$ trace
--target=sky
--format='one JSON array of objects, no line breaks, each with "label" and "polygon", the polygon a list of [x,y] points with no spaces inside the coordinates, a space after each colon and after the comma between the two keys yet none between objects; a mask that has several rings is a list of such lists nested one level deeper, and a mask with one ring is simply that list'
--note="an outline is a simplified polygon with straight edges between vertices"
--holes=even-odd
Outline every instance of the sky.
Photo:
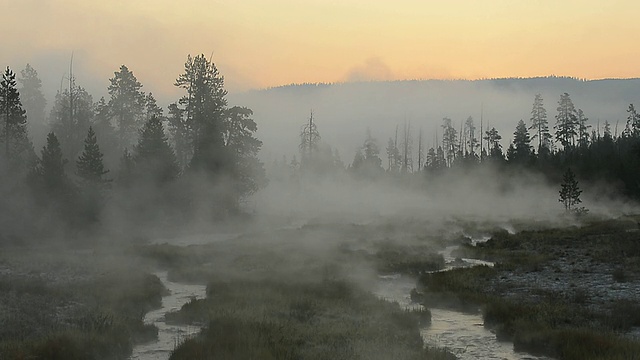
[{"label": "sky", "polygon": [[0,0],[3,16],[0,26],[0,65],[10,66],[17,71],[30,62],[41,75],[45,88],[56,89],[66,76],[72,51],[74,55],[74,70],[80,86],[106,90],[108,80],[122,64],[127,65],[144,86],[143,90],[153,92],[159,100],[171,101],[182,94],[172,84],[182,70],[187,54],[211,56],[223,75],[229,92],[299,83],[418,79],[470,79],[558,75],[590,79],[640,77],[640,50],[636,38],[640,32],[640,3],[636,0],[432,0],[182,0]]}]

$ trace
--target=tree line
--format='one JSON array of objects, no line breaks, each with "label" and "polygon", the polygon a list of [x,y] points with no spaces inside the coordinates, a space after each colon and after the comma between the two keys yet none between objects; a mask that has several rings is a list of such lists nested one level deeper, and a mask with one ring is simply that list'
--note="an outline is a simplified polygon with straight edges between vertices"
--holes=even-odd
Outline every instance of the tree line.
[{"label": "tree line", "polygon": [[[50,233],[53,228],[62,231],[85,229],[98,226],[108,218],[126,219],[132,225],[142,222],[172,219],[174,223],[187,221],[205,208],[211,221],[236,211],[245,198],[266,184],[264,169],[257,155],[263,143],[254,136],[257,126],[249,108],[227,105],[224,79],[212,61],[203,55],[189,56],[174,85],[184,91],[184,95],[169,106],[167,116],[151,94],[142,91],[143,86],[127,66],[122,65],[110,80],[108,100],[103,97],[96,101],[77,81],[70,70],[67,86],[57,92],[48,119],[45,115],[46,102],[36,70],[28,64],[18,77],[8,66],[3,73],[0,85],[0,162],[1,220],[0,240],[28,234]],[[43,145],[39,152],[35,150],[34,141]]]},{"label": "tree line", "polygon": [[336,150],[321,142],[320,133],[312,115],[302,126],[300,134],[300,162],[295,155],[289,164],[285,159],[275,162],[274,167],[281,170],[288,167],[290,171],[301,173],[307,172],[348,171],[357,177],[372,178],[404,174],[429,178],[437,177],[453,169],[462,170],[488,165],[499,171],[527,169],[544,173],[551,180],[558,183],[568,168],[574,169],[577,177],[592,182],[605,181],[622,194],[636,198],[640,198],[640,117],[633,104],[628,105],[626,126],[619,134],[617,123],[614,132],[610,123],[606,121],[592,125],[583,111],[575,106],[569,94],[562,93],[557,103],[555,121],[551,125],[541,94],[535,95],[528,121],[520,120],[516,124],[512,140],[505,151],[502,145],[503,137],[495,127],[485,128],[483,122],[478,126],[470,116],[456,128],[452,119],[444,117],[433,147],[426,148],[423,131],[419,128],[417,137],[409,122],[397,127],[389,138],[383,155],[379,141],[371,135],[371,131],[367,129],[364,141],[358,145],[353,161],[345,166]]}]

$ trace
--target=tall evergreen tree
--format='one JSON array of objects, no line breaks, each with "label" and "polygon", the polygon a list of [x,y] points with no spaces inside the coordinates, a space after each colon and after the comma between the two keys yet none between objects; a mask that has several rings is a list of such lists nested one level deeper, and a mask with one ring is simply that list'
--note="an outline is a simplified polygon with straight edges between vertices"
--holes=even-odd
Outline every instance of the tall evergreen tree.
[{"label": "tall evergreen tree", "polygon": [[137,131],[144,121],[145,99],[145,94],[141,91],[142,85],[131,71],[123,64],[118,71],[114,73],[114,77],[109,80],[110,84],[108,88],[108,92],[110,96],[109,105],[111,115],[115,120],[116,125],[121,148],[127,148],[135,143],[137,136]]},{"label": "tall evergreen tree", "polygon": [[224,125],[224,135],[225,147],[233,158],[233,164],[232,177],[234,180],[236,196],[238,198],[244,197],[254,193],[260,188],[266,185],[266,176],[263,164],[258,158],[258,153],[263,143],[253,135],[257,130],[257,126],[255,122],[251,117],[253,113],[250,109],[236,106],[227,110]]},{"label": "tall evergreen tree", "polygon": [[589,144],[590,140],[589,133],[589,129],[592,125],[587,124],[588,118],[586,117],[581,109],[577,109],[576,120],[577,136],[579,147],[586,148]]},{"label": "tall evergreen tree", "polygon": [[23,165],[27,162],[32,155],[33,149],[27,135],[26,123],[27,123],[26,113],[22,106],[19,93],[16,86],[16,79],[15,75],[11,69],[7,67],[0,82],[0,143],[2,147],[1,153],[11,167]]},{"label": "tall evergreen tree", "polygon": [[[534,130],[532,140],[538,139],[538,154],[549,151],[549,144],[551,140],[551,136],[549,130],[546,109],[544,108],[543,101],[541,94],[536,94],[535,97],[533,107],[531,113],[531,124],[528,130]],[[546,151],[542,149],[545,147]]]},{"label": "tall evergreen tree", "polygon": [[504,157],[502,150],[502,146],[500,143],[501,137],[495,127],[490,128],[492,129],[486,131],[484,139],[487,140],[489,151],[489,157],[493,159],[498,159],[502,160]]},{"label": "tall evergreen tree", "polygon": [[65,172],[64,167],[67,162],[63,155],[59,140],[53,132],[50,132],[47,137],[47,142],[41,153],[41,158],[36,168],[36,172],[42,186],[47,193],[54,196],[64,194],[68,188],[68,179]]},{"label": "tall evergreen tree", "polygon": [[224,130],[223,125],[227,103],[226,96],[227,92],[224,88],[224,79],[213,62],[201,54],[194,58],[189,55],[185,64],[184,73],[180,74],[174,85],[185,90],[187,94],[180,99],[179,103],[182,107],[182,112],[184,127],[188,134],[187,138],[191,144],[193,156],[190,160],[190,168],[197,170],[203,170],[213,174],[219,174],[225,172],[230,163],[229,155],[225,153],[223,134]]},{"label": "tall evergreen tree", "polygon": [[185,114],[185,110],[179,107],[177,103],[171,103],[168,108],[169,112],[168,121],[168,128],[174,148],[176,152],[176,156],[179,164],[182,169],[187,167],[193,155],[193,143],[191,123],[187,121]]},{"label": "tall evergreen tree", "polygon": [[457,139],[457,132],[452,125],[452,119],[444,117],[443,120],[443,133],[442,146],[444,151],[447,164],[450,167],[455,159],[459,149]]},{"label": "tall evergreen tree", "polygon": [[145,96],[144,105],[145,105],[144,110],[144,121],[147,121],[153,117],[157,117],[161,119],[164,117],[163,113],[163,109],[157,105],[157,101],[151,92]]},{"label": "tall evergreen tree", "polygon": [[562,145],[565,150],[569,150],[575,146],[575,141],[577,134],[577,113],[574,105],[568,93],[562,94],[558,103],[559,105],[557,109],[558,113],[556,116],[556,124],[553,129],[556,129],[556,138]]},{"label": "tall evergreen tree", "polygon": [[520,120],[517,125],[516,129],[514,133],[513,145],[513,149],[509,155],[508,160],[511,162],[524,163],[528,162],[531,158],[531,151],[530,138],[528,130],[523,120]]},{"label": "tall evergreen tree", "polygon": [[640,138],[640,114],[638,114],[633,104],[630,104],[627,110],[628,115],[625,129],[623,133],[624,138],[625,137]]},{"label": "tall evergreen tree", "polygon": [[76,161],[77,175],[88,183],[96,184],[96,185],[105,183],[107,181],[102,177],[109,172],[105,167],[103,161],[103,155],[100,150],[95,133],[90,126],[88,132],[86,139],[85,138],[84,150],[80,156]]},{"label": "tall evergreen tree", "polygon": [[300,144],[299,146],[301,154],[301,158],[302,166],[306,166],[311,165],[314,161],[316,156],[319,149],[320,141],[321,137],[313,118],[313,112],[311,112],[309,119],[306,123],[301,126],[300,135]]},{"label": "tall evergreen tree", "polygon": [[580,196],[582,192],[579,188],[578,183],[573,172],[569,167],[563,176],[563,181],[561,185],[561,189],[559,192],[560,197],[559,201],[563,203],[566,211],[574,210],[576,205],[581,203]]},{"label": "tall evergreen tree", "polygon": [[388,160],[388,166],[387,171],[392,172],[397,172],[399,168],[399,162],[400,154],[399,150],[395,141],[390,137],[388,141],[388,144],[386,148],[386,152]]},{"label": "tall evergreen tree", "polygon": [[477,157],[476,151],[479,145],[478,139],[476,137],[475,131],[477,129],[471,116],[469,116],[465,122],[464,127],[464,135],[465,139],[464,143],[465,149],[464,153],[465,157],[472,158]]},{"label": "tall evergreen tree", "polygon": [[164,132],[163,124],[159,118],[153,117],[144,124],[141,130],[137,145],[135,146],[133,158],[135,165],[134,175],[136,179],[142,180],[142,183],[149,182],[158,185],[164,184],[176,179],[179,174],[179,168],[173,150],[169,144]]},{"label": "tall evergreen tree", "polygon": [[26,112],[28,132],[32,138],[37,148],[44,145],[48,127],[45,114],[46,100],[42,92],[42,83],[36,70],[28,63],[25,68],[21,71],[18,80],[21,84],[20,93],[20,99]]}]

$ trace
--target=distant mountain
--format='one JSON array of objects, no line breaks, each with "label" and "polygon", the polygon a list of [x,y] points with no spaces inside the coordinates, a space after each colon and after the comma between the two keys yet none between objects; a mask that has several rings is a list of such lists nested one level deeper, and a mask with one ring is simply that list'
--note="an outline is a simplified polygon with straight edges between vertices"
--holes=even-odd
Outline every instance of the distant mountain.
[{"label": "distant mountain", "polygon": [[254,90],[229,96],[230,105],[242,105],[252,109],[259,128],[258,135],[264,142],[262,157],[265,162],[285,155],[289,158],[298,152],[298,136],[300,127],[308,118],[312,109],[323,141],[339,150],[345,162],[351,162],[355,149],[363,143],[367,127],[378,140],[382,153],[389,137],[394,136],[396,124],[402,127],[405,121],[411,124],[416,137],[420,126],[424,130],[427,147],[433,146],[436,136],[440,139],[442,118],[449,117],[458,125],[472,115],[479,130],[482,109],[483,130],[495,126],[503,137],[503,148],[507,147],[517,123],[521,118],[528,123],[535,94],[540,93],[543,97],[551,128],[554,124],[558,99],[563,92],[569,93],[576,107],[583,110],[594,128],[608,120],[614,129],[618,122],[618,132],[623,131],[626,121],[626,111],[630,102],[640,106],[640,79],[618,79],[586,80],[564,77],[540,77],[475,80],[428,80],[289,85],[262,90]]}]

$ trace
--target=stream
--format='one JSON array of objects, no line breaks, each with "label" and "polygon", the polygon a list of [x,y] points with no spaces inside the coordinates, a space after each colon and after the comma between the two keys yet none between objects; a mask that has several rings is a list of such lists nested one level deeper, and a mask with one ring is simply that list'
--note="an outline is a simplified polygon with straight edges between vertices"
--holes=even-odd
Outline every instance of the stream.
[{"label": "stream", "polygon": [[206,285],[195,285],[172,282],[168,280],[167,271],[155,273],[165,286],[169,290],[170,294],[162,298],[162,304],[161,308],[149,312],[145,315],[144,322],[148,324],[155,324],[158,328],[158,340],[134,346],[130,360],[143,360],[168,359],[171,353],[176,346],[185,339],[196,334],[200,331],[201,327],[192,325],[188,325],[166,324],[164,317],[166,313],[178,310],[192,298],[202,299],[206,297]]},{"label": "stream", "polygon": [[[445,348],[456,355],[461,360],[490,359],[513,360],[551,360],[547,357],[540,357],[514,351],[512,343],[498,341],[494,333],[484,327],[482,314],[469,314],[445,309],[431,308],[432,320],[430,325],[419,330],[427,346]],[[154,324],[158,327],[158,340],[134,346],[130,359],[150,360],[155,359],[168,359],[174,348],[185,339],[198,333],[202,327],[190,325],[165,324],[165,313],[178,310],[192,298],[206,298],[206,286],[177,283],[168,280],[167,271],[155,273],[169,291],[170,295],[163,297],[161,308],[147,313],[144,319],[145,323]],[[375,294],[384,299],[398,303],[401,307],[410,309],[422,306],[411,302],[410,292],[416,285],[416,280],[402,274],[380,276]],[[449,246],[439,253],[443,255],[446,266],[442,271],[447,271],[455,268],[482,265],[493,266],[493,263],[474,259],[456,259],[451,254],[458,246]]]},{"label": "stream", "polygon": [[[423,328],[420,331],[426,345],[441,348],[445,348],[454,354],[461,360],[489,359],[512,360],[551,360],[547,357],[541,357],[523,353],[515,352],[511,342],[498,341],[495,334],[484,327],[484,322],[481,314],[471,314],[445,309],[431,308],[432,320],[430,325]],[[393,275],[380,276],[375,294],[380,297],[389,301],[397,302],[401,307],[410,309],[422,306],[412,302],[410,298],[410,292],[416,285],[415,279],[397,274]],[[493,266],[493,263],[474,259],[455,259],[451,254],[458,246],[451,246],[440,252],[445,259],[445,271],[460,267],[482,265]]]}]

